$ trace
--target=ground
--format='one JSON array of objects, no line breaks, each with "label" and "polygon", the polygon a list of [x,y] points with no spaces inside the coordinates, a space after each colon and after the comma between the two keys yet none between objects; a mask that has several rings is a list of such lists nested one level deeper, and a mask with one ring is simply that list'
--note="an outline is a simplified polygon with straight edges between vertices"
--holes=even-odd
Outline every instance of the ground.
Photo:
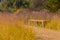
[{"label": "ground", "polygon": [[60,31],[56,30],[52,30],[44,28],[39,28],[35,27],[34,29],[36,33],[35,32],[36,40],[60,40]]}]

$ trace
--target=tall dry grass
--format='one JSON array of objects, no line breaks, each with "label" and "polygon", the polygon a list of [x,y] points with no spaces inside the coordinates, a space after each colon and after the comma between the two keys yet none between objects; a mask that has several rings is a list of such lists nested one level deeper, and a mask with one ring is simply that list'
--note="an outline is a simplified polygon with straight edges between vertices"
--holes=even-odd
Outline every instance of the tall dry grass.
[{"label": "tall dry grass", "polygon": [[52,17],[51,21],[46,24],[46,28],[50,29],[59,30],[60,30],[60,18],[57,16],[53,16],[55,17]]},{"label": "tall dry grass", "polygon": [[15,24],[17,25],[13,24],[14,25],[11,24],[6,25],[0,24],[0,40],[35,40],[34,34],[31,28],[22,27],[21,25],[20,25]]},{"label": "tall dry grass", "polygon": [[17,18],[13,17],[14,15],[11,16],[7,14],[5,15],[6,14],[1,14],[0,17],[0,40],[35,40],[34,33],[32,29],[33,28],[28,28],[25,26],[23,26],[25,25],[20,23],[21,21]]}]

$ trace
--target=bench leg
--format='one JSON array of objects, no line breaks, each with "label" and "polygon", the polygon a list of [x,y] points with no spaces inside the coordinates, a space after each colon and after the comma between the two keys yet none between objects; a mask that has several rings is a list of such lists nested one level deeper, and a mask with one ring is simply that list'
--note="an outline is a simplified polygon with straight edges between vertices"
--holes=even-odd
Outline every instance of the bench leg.
[{"label": "bench leg", "polygon": [[44,27],[44,21],[42,21],[42,27]]},{"label": "bench leg", "polygon": [[34,26],[37,27],[37,22],[34,22]]}]

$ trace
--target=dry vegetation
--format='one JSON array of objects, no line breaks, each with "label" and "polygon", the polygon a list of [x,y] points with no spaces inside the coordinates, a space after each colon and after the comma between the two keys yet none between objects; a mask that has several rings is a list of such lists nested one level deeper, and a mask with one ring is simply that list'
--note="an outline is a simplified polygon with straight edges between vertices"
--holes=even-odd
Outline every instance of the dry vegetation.
[{"label": "dry vegetation", "polygon": [[55,16],[53,17],[52,17],[51,21],[46,24],[46,28],[51,29],[60,30],[60,20],[59,16]]},{"label": "dry vegetation", "polygon": [[[20,13],[20,14],[18,14],[18,17],[17,14],[16,15],[15,14],[13,14],[6,12],[5,13],[3,12],[3,13],[0,13],[0,40],[38,40],[36,39],[36,36],[35,36],[37,32],[37,35],[39,35],[39,39],[41,39],[42,38],[42,40],[47,39],[47,38],[45,38],[45,36],[43,38],[42,35],[45,35],[44,29],[41,29],[41,27],[39,27],[38,26],[36,27],[34,26],[34,24],[31,22],[32,26],[29,27],[28,25],[27,26],[25,24],[27,22],[27,18],[26,17],[29,17],[26,15],[27,14],[26,12]],[[45,28],[48,28],[48,29],[55,29],[55,30],[60,30],[60,18],[58,16],[53,16],[50,21],[46,24]],[[46,32],[48,32],[48,35],[50,35],[50,31],[47,30]],[[31,14],[28,12],[28,14],[30,14],[31,15],[32,13]],[[42,16],[46,16],[42,14]],[[44,33],[41,35],[40,33]],[[38,12],[36,13],[38,15],[37,13],[40,13]],[[54,34],[54,33],[51,33],[51,34]],[[17,12],[19,12],[18,10]],[[35,13],[31,17],[34,15]],[[23,22],[25,22],[24,24]],[[38,16],[39,17],[40,15]],[[23,19],[25,19],[23,20]],[[40,25],[38,24],[40,26]],[[35,32],[36,31],[36,33]],[[39,32],[41,32],[39,33]],[[26,17],[25,17],[26,16]],[[25,18],[26,18],[26,19]],[[22,22],[22,23],[21,23]],[[33,26],[33,27],[32,27]],[[57,33],[56,34],[57,34]],[[40,38],[41,37],[41,38]],[[49,38],[49,37],[48,37]]]},{"label": "dry vegetation", "polygon": [[9,14],[1,14],[0,12],[0,40],[35,40],[34,33],[32,30],[32,28],[28,28],[21,24],[19,20],[18,21],[18,17],[17,19],[16,16],[12,14],[11,15]]}]

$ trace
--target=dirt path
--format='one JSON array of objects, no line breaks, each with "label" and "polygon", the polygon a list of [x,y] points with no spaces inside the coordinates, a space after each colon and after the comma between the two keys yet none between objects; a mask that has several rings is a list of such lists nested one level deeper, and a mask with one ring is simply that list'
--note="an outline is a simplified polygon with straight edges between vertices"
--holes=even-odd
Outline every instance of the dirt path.
[{"label": "dirt path", "polygon": [[43,28],[34,28],[35,32],[36,32],[35,37],[36,35],[36,40],[60,40],[60,31],[52,30],[47,29]]}]

